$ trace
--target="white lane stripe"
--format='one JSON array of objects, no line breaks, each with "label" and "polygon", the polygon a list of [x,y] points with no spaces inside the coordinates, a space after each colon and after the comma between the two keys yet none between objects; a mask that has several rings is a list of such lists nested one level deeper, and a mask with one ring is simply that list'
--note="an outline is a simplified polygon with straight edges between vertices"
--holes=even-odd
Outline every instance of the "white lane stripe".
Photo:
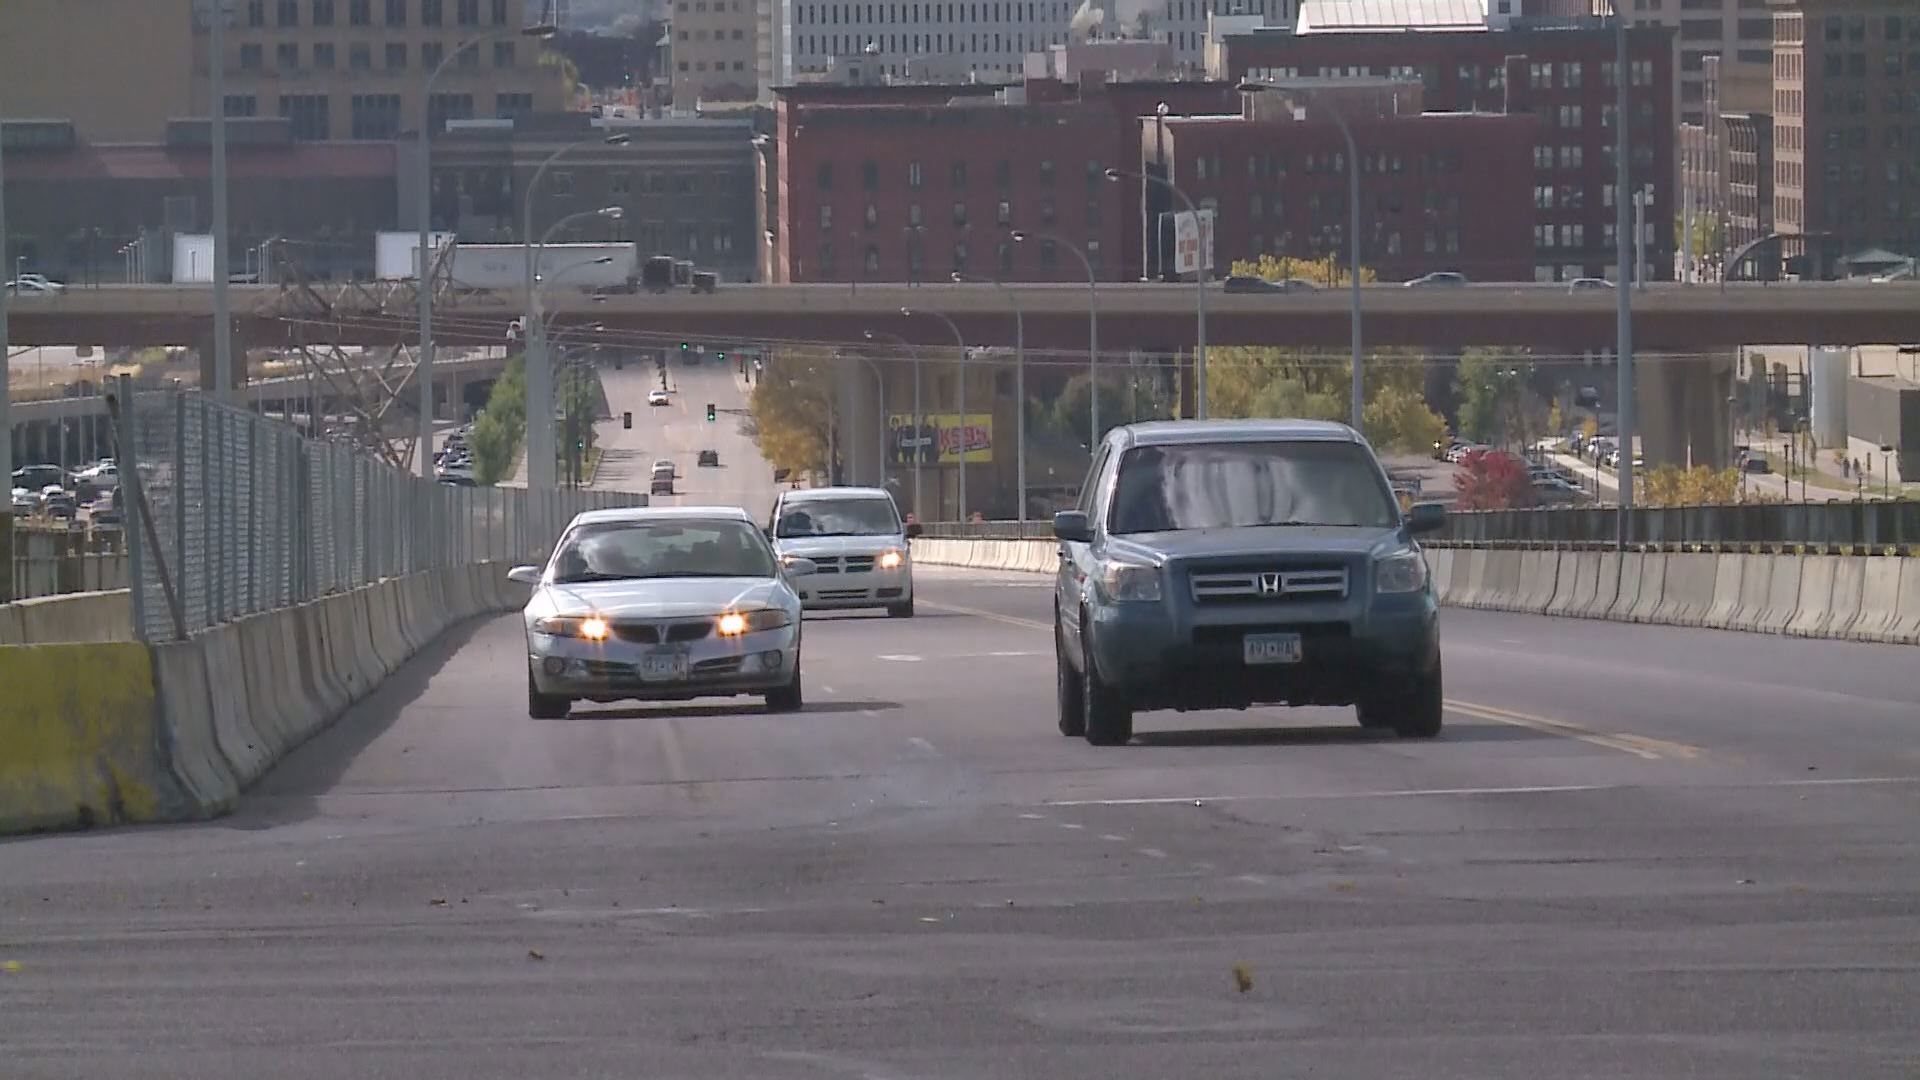
[{"label": "white lane stripe", "polygon": [[930,756],[938,753],[933,744],[925,738],[919,737],[910,737],[908,742],[923,753]]},{"label": "white lane stripe", "polygon": [[[1633,789],[1643,785],[1621,784],[1588,784],[1584,785],[1532,785],[1388,790],[1322,793],[1156,797],[1049,801],[1041,805],[1057,807],[1161,805],[1185,804],[1198,806],[1216,802],[1265,801],[1327,799],[1472,796],[1574,793]],[[1842,777],[1691,786],[1733,790],[1744,789],[1906,785],[1920,785],[1920,777]]]}]

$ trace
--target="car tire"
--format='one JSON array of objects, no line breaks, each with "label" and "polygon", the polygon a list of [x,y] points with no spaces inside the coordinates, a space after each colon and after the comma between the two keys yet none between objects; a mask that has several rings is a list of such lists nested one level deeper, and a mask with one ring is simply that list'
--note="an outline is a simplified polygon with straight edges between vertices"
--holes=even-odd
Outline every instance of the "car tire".
[{"label": "car tire", "polygon": [[912,618],[914,614],[914,601],[910,598],[903,603],[888,606],[886,610],[889,618]]},{"label": "car tire", "polygon": [[542,720],[553,720],[564,719],[570,714],[571,700],[565,697],[540,693],[529,672],[528,683],[528,712],[531,719]]},{"label": "car tire", "polygon": [[1065,737],[1083,737],[1086,731],[1086,717],[1081,678],[1069,660],[1060,630],[1056,623],[1055,633],[1058,730]]},{"label": "car tire", "polygon": [[1123,746],[1132,739],[1133,715],[1130,703],[1117,691],[1100,678],[1092,653],[1090,627],[1083,616],[1082,627],[1082,670],[1080,674],[1085,739],[1094,746]]},{"label": "car tire", "polygon": [[1391,728],[1399,737],[1427,739],[1437,737],[1443,728],[1444,705],[1442,675],[1437,666],[1430,675],[1417,678],[1404,690],[1361,701],[1358,709],[1361,725],[1367,728]]},{"label": "car tire", "polygon": [[771,712],[788,713],[801,711],[804,705],[801,670],[797,659],[792,677],[787,684],[766,694],[765,699],[767,709]]}]

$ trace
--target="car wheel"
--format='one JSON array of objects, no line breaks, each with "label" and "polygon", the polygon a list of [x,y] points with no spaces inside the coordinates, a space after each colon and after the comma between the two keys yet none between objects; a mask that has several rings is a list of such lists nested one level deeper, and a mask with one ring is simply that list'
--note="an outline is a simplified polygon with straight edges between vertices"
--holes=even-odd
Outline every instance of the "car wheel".
[{"label": "car wheel", "polygon": [[910,598],[903,603],[891,605],[887,608],[887,615],[891,618],[910,618],[914,616],[914,601]]},{"label": "car wheel", "polygon": [[1081,679],[1069,660],[1061,633],[1057,625],[1055,629],[1058,729],[1063,736],[1082,737],[1086,730],[1086,719]]},{"label": "car wheel", "polygon": [[1441,672],[1437,667],[1430,676],[1417,678],[1403,690],[1379,695],[1361,702],[1357,710],[1361,725],[1366,728],[1391,729],[1403,738],[1434,738],[1442,731],[1444,706]]},{"label": "car wheel", "polygon": [[551,720],[564,719],[569,715],[571,703],[570,699],[560,696],[545,694],[538,691],[530,672],[528,678],[528,711],[530,718],[540,720]]},{"label": "car wheel", "polygon": [[1132,736],[1132,710],[1130,704],[1119,693],[1100,678],[1092,653],[1090,628],[1083,616],[1081,635],[1083,654],[1080,676],[1085,738],[1090,744],[1098,746],[1118,746],[1127,744]]},{"label": "car wheel", "polygon": [[787,684],[766,694],[765,698],[767,709],[772,712],[799,712],[804,706],[801,671],[797,657],[793,674]]}]

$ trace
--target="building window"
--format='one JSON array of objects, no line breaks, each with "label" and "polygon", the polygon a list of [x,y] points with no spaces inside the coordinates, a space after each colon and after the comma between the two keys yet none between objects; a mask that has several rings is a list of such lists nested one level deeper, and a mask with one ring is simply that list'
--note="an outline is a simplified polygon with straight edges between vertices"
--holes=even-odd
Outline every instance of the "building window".
[{"label": "building window", "polygon": [[443,19],[443,0],[421,0],[421,7],[420,22],[423,27],[438,27],[442,25]]},{"label": "building window", "polygon": [[555,197],[562,198],[571,198],[575,193],[575,181],[574,174],[570,171],[555,171],[552,175],[550,181],[551,194]]},{"label": "building window", "polygon": [[330,27],[334,25],[335,17],[335,0],[313,0],[311,23],[316,27]]},{"label": "building window", "polygon": [[[500,119],[512,119],[516,117],[531,114],[534,109],[534,94],[527,92],[496,94],[496,117]],[[624,177],[624,173],[615,175]]]},{"label": "building window", "polygon": [[867,202],[864,208],[863,219],[866,229],[872,229],[878,226],[879,220],[877,206],[871,202]]},{"label": "building window", "polygon": [[494,42],[493,51],[493,66],[502,69],[510,69],[514,67],[516,62],[516,54],[515,43],[510,41]]},{"label": "building window", "polygon": [[437,69],[444,59],[444,46],[442,42],[422,42],[421,49],[421,64],[424,69]]},{"label": "building window", "polygon": [[313,67],[318,70],[333,70],[336,66],[336,56],[334,43],[329,42],[320,42],[313,45]]},{"label": "building window", "polygon": [[1086,202],[1086,212],[1085,223],[1089,226],[1097,226],[1100,221],[1100,200],[1096,197],[1089,197]]},{"label": "building window", "polygon": [[477,26],[479,22],[479,0],[456,0],[456,21],[459,26],[468,27]]},{"label": "building window", "polygon": [[371,0],[348,0],[349,8],[349,25],[357,27],[363,27],[371,25]]},{"label": "building window", "polygon": [[995,186],[1003,190],[1011,187],[1012,173],[1011,161],[1007,159],[998,159],[995,165]]},{"label": "building window", "polygon": [[467,120],[473,118],[474,101],[472,94],[455,94],[439,93],[431,96],[428,106],[428,127],[434,131],[442,131],[449,120]]},{"label": "building window", "polygon": [[920,203],[914,202],[908,205],[908,228],[919,229],[923,223],[922,208]]},{"label": "building window", "polygon": [[283,72],[297,70],[299,66],[299,45],[289,42],[284,42],[276,45],[276,67]]},{"label": "building window", "polygon": [[831,190],[833,177],[832,164],[828,162],[823,162],[816,169],[816,186],[818,190],[825,191]]},{"label": "building window", "polygon": [[907,171],[907,183],[910,190],[918,190],[922,187],[923,179],[922,165],[918,162],[908,162]]},{"label": "building window", "polygon": [[351,137],[358,140],[389,140],[398,136],[400,123],[400,99],[398,95],[354,95],[351,100]]},{"label": "building window", "polygon": [[277,26],[281,28],[292,28],[299,26],[299,0],[279,0],[277,7]]},{"label": "building window", "polygon": [[241,44],[239,54],[240,66],[243,71],[259,71],[263,65],[263,46],[257,43]]},{"label": "building window", "polygon": [[820,244],[818,250],[818,276],[830,279],[834,273],[834,255],[833,246],[830,240],[823,240]]},{"label": "building window", "polygon": [[1042,238],[1040,246],[1040,262],[1043,273],[1051,273],[1057,265],[1057,249],[1055,241],[1050,238]]},{"label": "building window", "polygon": [[872,160],[865,160],[862,165],[862,173],[863,189],[867,191],[878,191],[880,181],[878,164]]},{"label": "building window", "polygon": [[265,0],[248,0],[246,11],[246,25],[250,28],[262,28],[265,24]]},{"label": "building window", "polygon": [[953,249],[952,268],[955,273],[964,274],[967,269],[968,261],[968,250],[964,241],[957,241]]},{"label": "building window", "polygon": [[863,258],[863,270],[869,275],[877,274],[880,269],[880,254],[877,246],[870,244],[866,246]]},{"label": "building window", "polygon": [[950,182],[952,189],[961,190],[966,187],[967,179],[967,165],[965,161],[954,161],[951,166],[950,175]]},{"label": "building window", "polygon": [[388,70],[402,70],[406,68],[408,56],[407,45],[403,42],[389,42],[385,47],[385,65]]},{"label": "building window", "polygon": [[315,95],[282,95],[279,100],[280,115],[289,121],[292,138],[303,141],[326,141],[331,137],[328,111],[329,99],[325,94]]},{"label": "building window", "polygon": [[385,0],[385,26],[392,28],[401,28],[407,25],[407,0]]},{"label": "building window", "polygon": [[833,222],[832,206],[829,204],[819,206],[818,218],[820,231],[825,232],[832,230]]},{"label": "building window", "polygon": [[370,45],[364,42],[350,44],[349,59],[350,70],[365,71],[372,69]]},{"label": "building window", "polygon": [[952,221],[955,226],[965,226],[967,223],[967,211],[965,202],[956,201],[952,205]]},{"label": "building window", "polygon": [[253,117],[257,115],[257,98],[252,94],[245,95],[227,95],[224,99],[224,114],[229,117]]},{"label": "building window", "polygon": [[1046,197],[1041,200],[1040,207],[1040,219],[1043,225],[1050,226],[1056,222],[1056,211],[1054,201],[1051,197]]},{"label": "building window", "polygon": [[996,208],[996,223],[1002,227],[1010,225],[1012,221],[1011,202],[1004,199],[998,201]]},{"label": "building window", "polygon": [[1055,181],[1055,166],[1053,160],[1042,160],[1039,164],[1040,183],[1044,186],[1052,187]]},{"label": "building window", "polygon": [[492,0],[491,9],[491,22],[493,26],[505,26],[508,22],[508,5],[507,0]]},{"label": "building window", "polygon": [[609,174],[609,194],[619,196],[624,196],[631,193],[631,181],[630,174],[624,171],[620,171]]},{"label": "building window", "polygon": [[1003,279],[1010,276],[1012,270],[1013,254],[1013,246],[1011,242],[1002,240],[996,247],[996,261],[997,275]]}]

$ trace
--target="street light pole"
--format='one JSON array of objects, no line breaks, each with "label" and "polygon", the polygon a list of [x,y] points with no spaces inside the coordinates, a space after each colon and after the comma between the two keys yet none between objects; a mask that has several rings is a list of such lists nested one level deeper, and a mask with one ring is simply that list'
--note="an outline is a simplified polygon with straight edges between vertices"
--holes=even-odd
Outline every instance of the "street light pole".
[{"label": "street light pole", "polygon": [[525,359],[528,428],[526,438],[529,490],[547,490],[554,487],[555,454],[551,445],[551,424],[535,424],[534,417],[550,414],[553,408],[554,388],[544,321],[540,316],[534,295],[537,290],[538,272],[533,227],[534,198],[539,182],[550,167],[566,154],[580,147],[597,142],[607,145],[624,145],[631,140],[625,133],[604,137],[596,136],[576,141],[555,151],[544,160],[528,181],[523,201],[522,237],[525,248],[525,286],[528,299]]},{"label": "street light pole", "polygon": [[228,177],[224,96],[224,36],[227,0],[214,0],[209,18],[209,86],[211,221],[213,250],[214,398],[219,401],[231,400],[234,380],[229,289],[228,214]]},{"label": "street light pole", "polygon": [[[954,337],[959,354],[959,377],[958,400],[959,418],[958,479],[958,503],[956,520],[963,522],[967,521],[967,465],[969,446],[967,436],[967,388],[966,384],[967,348],[963,336],[954,322],[946,315],[937,311],[926,310],[921,312],[938,319],[945,324]],[[901,312],[903,316],[910,317],[916,313],[915,309],[902,307]]]},{"label": "street light pole", "polygon": [[[1101,432],[1099,420],[1098,343],[1098,304],[1097,279],[1089,258],[1080,246],[1056,234],[1048,233],[1035,234],[1015,229],[1010,235],[1017,244],[1033,237],[1063,245],[1075,255],[1087,273],[1089,294],[1089,374],[1091,386],[1090,401],[1090,452],[1099,444]],[[1022,490],[1021,521],[1025,520],[1026,511],[1024,484],[1023,480]],[[1025,400],[1022,392],[1021,403],[1021,422],[1024,427]],[[1020,449],[1024,452],[1024,438]]]},{"label": "street light pole", "polygon": [[555,28],[550,22],[510,30],[496,31],[461,42],[448,52],[429,76],[424,87],[420,128],[417,208],[418,218],[417,278],[419,338],[415,377],[418,387],[418,472],[423,479],[433,480],[433,432],[434,394],[432,382],[434,347],[432,332],[432,254],[430,246],[432,196],[431,159],[433,88],[438,79],[459,56],[490,41],[516,36],[544,39],[554,36]]},{"label": "street light pole", "polygon": [[921,467],[922,449],[920,442],[923,419],[921,412],[920,377],[920,357],[917,349],[901,335],[869,330],[863,332],[863,336],[870,341],[880,337],[885,337],[900,344],[909,353],[913,374],[912,422],[914,443],[911,459],[913,512],[917,515],[923,511],[921,487]]},{"label": "street light pole", "polygon": [[[1197,311],[1195,365],[1195,417],[1206,420],[1208,413],[1206,387],[1206,293],[1210,269],[1208,265],[1208,245],[1203,237],[1200,247],[1196,276],[1196,299]],[[1137,179],[1160,186],[1176,197],[1193,216],[1198,231],[1200,219],[1196,205],[1183,191],[1168,180],[1142,172],[1131,172],[1110,168],[1104,171],[1109,181],[1116,182],[1123,178]]]},{"label": "street light pole", "polygon": [[[992,279],[991,283],[1006,297],[1015,314],[1016,322],[1016,485],[1019,504],[1017,519],[1023,525],[1027,520],[1026,422],[1026,398],[1024,387],[1024,315],[1016,293],[1003,281]],[[1094,428],[1097,432],[1097,383],[1090,383],[1090,399],[1093,404]],[[965,281],[965,277],[957,272],[952,276],[956,282]]]},{"label": "street light pole", "polygon": [[1616,424],[1621,463],[1616,475],[1618,481],[1617,544],[1623,549],[1632,537],[1630,518],[1634,503],[1634,428],[1632,318],[1633,273],[1632,262],[1634,249],[1628,238],[1634,220],[1628,198],[1631,187],[1629,125],[1631,106],[1629,90],[1631,79],[1627,18],[1617,0],[1612,5],[1616,36],[1616,126],[1614,143],[1616,162],[1615,206],[1616,212],[1616,319],[1617,323],[1616,368]]},{"label": "street light pole", "polygon": [[[12,435],[10,393],[10,340],[8,316],[12,290],[0,288],[0,476],[11,491],[12,458],[11,453]],[[12,506],[10,498],[0,509],[0,557],[0,603],[12,599],[12,541],[11,520]],[[5,156],[4,141],[4,123],[0,121],[0,264],[4,264],[9,239],[4,204]]]}]

